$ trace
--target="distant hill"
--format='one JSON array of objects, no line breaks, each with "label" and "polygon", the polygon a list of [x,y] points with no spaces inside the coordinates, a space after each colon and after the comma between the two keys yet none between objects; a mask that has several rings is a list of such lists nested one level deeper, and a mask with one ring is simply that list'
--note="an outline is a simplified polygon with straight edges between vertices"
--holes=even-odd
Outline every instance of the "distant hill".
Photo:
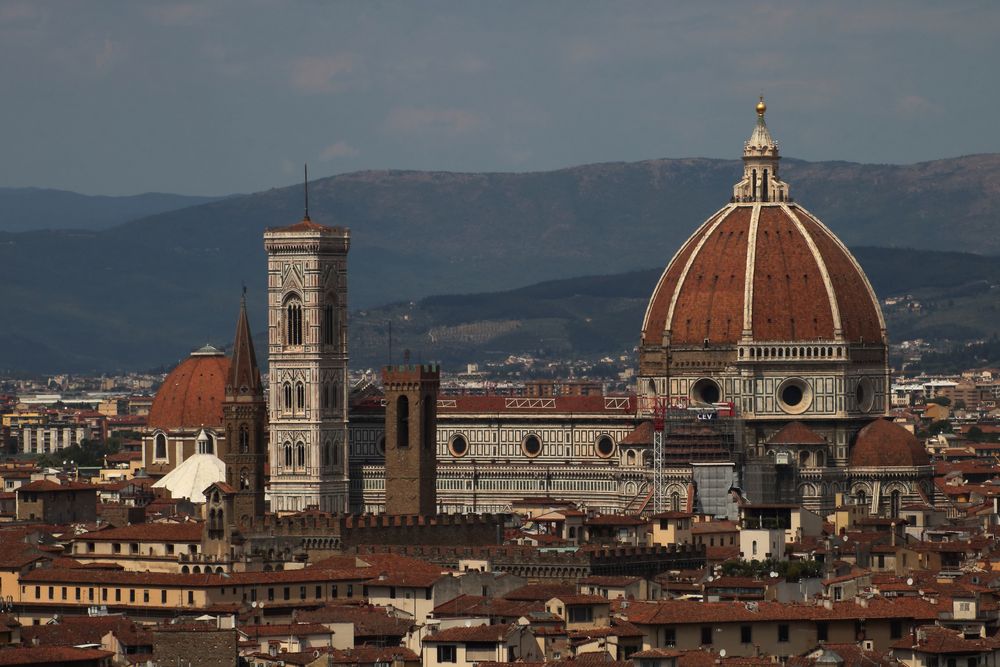
[{"label": "distant hill", "polygon": [[[637,345],[645,307],[663,269],[659,268],[619,274],[551,281],[503,292],[440,296],[354,312],[351,321],[351,356],[354,367],[375,366],[385,363],[388,350],[388,324],[391,320],[396,359],[405,347],[425,359],[441,360],[447,367],[456,368],[467,362],[503,358],[514,353],[584,359],[619,355]],[[955,337],[961,340],[983,338],[1000,334],[1000,258],[957,253],[862,247],[853,250],[879,294],[885,297],[910,294],[922,305],[918,312],[906,307],[912,300],[884,309],[891,340]]]},{"label": "distant hill", "polygon": [[[349,268],[350,307],[358,310],[440,294],[496,292],[575,275],[611,274],[665,265],[683,240],[712,212],[726,203],[740,172],[739,161],[683,159],[588,165],[549,172],[517,174],[473,174],[406,171],[358,172],[320,180],[309,185],[313,220],[349,226],[353,232]],[[257,326],[264,323],[265,260],[261,235],[266,227],[290,224],[301,218],[301,187],[296,185],[157,214],[101,231],[40,231],[0,234],[0,278],[5,286],[4,316],[0,321],[0,369],[83,371],[154,366],[174,361],[205,341],[225,343],[232,335],[241,283],[248,284],[251,321]],[[848,244],[991,253],[999,253],[1000,155],[979,155],[905,166],[785,161],[783,175],[796,199],[831,226]],[[904,291],[934,264],[906,267],[902,258],[892,271]],[[509,324],[504,338],[491,338],[496,349],[525,340],[525,333]],[[636,333],[639,325],[622,314],[606,324]],[[598,312],[589,329],[607,331]],[[585,329],[568,333],[575,340],[591,340]],[[544,323],[554,340],[559,337],[555,320]],[[954,266],[960,278],[974,260]],[[461,336],[483,337],[475,325]]]},{"label": "distant hill", "polygon": [[162,193],[147,193],[129,196],[91,196],[63,190],[36,188],[0,188],[0,231],[17,232],[47,229],[78,229],[103,230],[135,219],[218,200],[220,197],[190,196]]}]

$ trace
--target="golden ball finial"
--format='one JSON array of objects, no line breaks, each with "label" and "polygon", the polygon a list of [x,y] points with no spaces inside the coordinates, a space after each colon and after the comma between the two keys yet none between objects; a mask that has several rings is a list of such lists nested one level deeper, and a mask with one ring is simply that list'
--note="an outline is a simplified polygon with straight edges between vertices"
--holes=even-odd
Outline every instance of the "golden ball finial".
[{"label": "golden ball finial", "polygon": [[767,109],[766,105],[764,101],[763,95],[761,95],[758,102],[756,106],[756,111],[759,116],[763,116]]}]

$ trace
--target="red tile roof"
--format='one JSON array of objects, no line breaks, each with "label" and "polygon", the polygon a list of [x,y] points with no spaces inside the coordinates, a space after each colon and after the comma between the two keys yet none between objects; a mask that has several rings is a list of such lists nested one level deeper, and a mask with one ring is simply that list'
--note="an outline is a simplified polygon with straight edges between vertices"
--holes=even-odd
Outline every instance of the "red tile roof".
[{"label": "red tile roof", "polygon": [[855,467],[904,467],[925,466],[930,464],[929,458],[923,444],[912,433],[895,423],[884,419],[876,419],[860,430],[857,435],[850,456],[850,466]]},{"label": "red tile roof", "polygon": [[513,627],[509,625],[489,625],[483,624],[469,627],[461,626],[444,629],[423,638],[423,643],[464,642],[502,642]]},{"label": "red tile roof", "polygon": [[845,339],[854,342],[879,342],[883,339],[878,306],[865,277],[845,247],[827,229],[795,204],[790,205],[794,218],[781,206],[763,206],[757,218],[756,247],[749,248],[753,207],[746,205],[728,207],[704,223],[685,243],[664,272],[650,300],[642,334],[644,345],[660,345],[665,331],[669,331],[673,344],[701,344],[705,338],[714,343],[738,343],[742,330],[748,257],[753,259],[752,336],[755,341],[805,341],[835,339],[832,301],[825,287],[823,271],[829,276]]},{"label": "red tile roof", "polygon": [[823,445],[828,444],[825,438],[824,438],[800,421],[794,421],[785,426],[777,432],[768,440],[768,444],[779,445]]},{"label": "red tile roof", "polygon": [[185,522],[162,522],[135,524],[119,528],[110,528],[82,534],[73,539],[77,542],[139,541],[152,542],[200,542],[203,535],[203,523],[195,521]]},{"label": "red tile roof", "polygon": [[221,427],[223,421],[222,406],[225,396],[225,385],[230,371],[230,359],[223,355],[195,354],[188,357],[167,376],[157,393],[149,412],[148,421],[149,428],[168,431],[182,428]]},{"label": "red tile roof", "polygon": [[105,660],[115,656],[112,652],[100,650],[68,647],[40,647],[12,647],[0,649],[0,666],[29,665],[71,665],[75,663]]}]

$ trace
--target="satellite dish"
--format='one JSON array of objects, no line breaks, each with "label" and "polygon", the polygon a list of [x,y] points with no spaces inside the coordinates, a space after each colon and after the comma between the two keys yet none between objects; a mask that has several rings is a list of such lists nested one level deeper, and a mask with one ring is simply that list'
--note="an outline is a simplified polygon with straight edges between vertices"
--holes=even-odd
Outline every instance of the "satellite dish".
[{"label": "satellite dish", "polygon": [[253,607],[251,608],[256,608],[258,605],[257,601],[252,601],[251,606]]},{"label": "satellite dish", "polygon": [[772,578],[777,578],[779,577],[779,573],[775,571],[771,571],[769,576]]},{"label": "satellite dish", "polygon": [[911,576],[910,578],[907,578],[906,583],[908,586],[912,586],[914,584],[914,580]]},{"label": "satellite dish", "polygon": [[707,578],[707,582],[712,582],[714,579],[714,577],[710,575]]},{"label": "satellite dish", "polygon": [[725,658],[727,654],[727,652],[725,648],[721,648],[719,652],[719,656],[722,658]]}]

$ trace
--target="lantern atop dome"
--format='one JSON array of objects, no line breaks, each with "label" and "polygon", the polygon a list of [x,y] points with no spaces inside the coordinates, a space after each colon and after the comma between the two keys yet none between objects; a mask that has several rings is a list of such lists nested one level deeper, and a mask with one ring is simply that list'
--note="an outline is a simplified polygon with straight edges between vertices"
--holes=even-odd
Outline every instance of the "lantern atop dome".
[{"label": "lantern atop dome", "polygon": [[778,178],[778,164],[780,159],[778,143],[774,140],[768,129],[764,118],[767,108],[762,95],[756,106],[757,122],[749,138],[745,141],[743,150],[744,170],[743,179],[734,186],[733,202],[781,202],[788,201],[788,186]]}]

